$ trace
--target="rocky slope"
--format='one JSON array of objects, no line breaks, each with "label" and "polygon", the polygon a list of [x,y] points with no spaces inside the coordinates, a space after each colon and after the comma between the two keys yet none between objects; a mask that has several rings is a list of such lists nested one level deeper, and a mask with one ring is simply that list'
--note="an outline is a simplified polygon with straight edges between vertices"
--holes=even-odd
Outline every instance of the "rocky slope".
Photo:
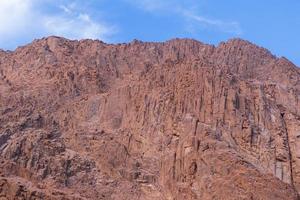
[{"label": "rocky slope", "polygon": [[144,200],[219,199],[299,199],[300,179],[300,69],[284,58],[277,58],[268,51],[243,40],[237,39],[230,40],[215,47],[194,40],[184,39],[176,39],[161,43],[145,43],[136,40],[128,44],[106,44],[102,42],[89,40],[73,41],[57,37],[47,37],[33,42],[12,52],[0,51],[0,199],[140,199]]}]

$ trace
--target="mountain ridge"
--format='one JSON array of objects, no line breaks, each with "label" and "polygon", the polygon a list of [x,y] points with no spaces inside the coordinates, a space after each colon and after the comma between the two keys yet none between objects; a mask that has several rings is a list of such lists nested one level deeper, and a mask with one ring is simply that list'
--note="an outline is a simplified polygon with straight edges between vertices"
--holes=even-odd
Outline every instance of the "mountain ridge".
[{"label": "mountain ridge", "polygon": [[106,43],[103,41],[96,39],[79,39],[81,40],[75,39],[69,39],[59,36],[52,35],[54,36],[50,36],[44,37],[40,39],[36,39],[29,43],[21,46],[19,46],[14,50],[6,50],[0,49],[0,51],[5,52],[12,53],[19,48],[22,48],[34,43],[36,43],[51,39],[57,39],[72,42],[80,42],[89,41],[101,43],[107,45],[128,45],[134,43],[154,44],[159,44],[172,42],[179,41],[183,42],[186,41],[195,42],[199,44],[206,45],[208,45],[216,47],[220,46],[221,44],[238,43],[246,45],[250,45],[265,49],[266,51],[270,51],[269,50],[254,44],[247,40],[245,40],[241,38],[231,38],[229,39],[225,42],[221,41],[218,45],[214,45],[203,43],[200,41],[195,39],[189,38],[175,38],[164,41],[158,42],[151,42],[134,39],[132,41],[125,43]]},{"label": "mountain ridge", "polygon": [[223,45],[230,46],[235,46],[239,48],[247,46],[251,46],[249,47],[254,48],[260,49],[273,56],[274,58],[279,59],[284,59],[294,65],[298,68],[294,63],[287,58],[283,56],[278,57],[273,54],[267,49],[261,46],[255,44],[247,40],[245,40],[241,38],[231,38],[226,41],[222,41],[220,42],[216,45],[212,45],[207,43],[203,43],[200,41],[195,39],[189,38],[175,38],[164,41],[158,42],[154,42],[142,41],[137,39],[133,39],[131,42],[125,43],[106,43],[103,41],[96,39],[83,39],[79,40],[75,39],[68,39],[60,36],[56,36],[52,35],[54,36],[49,36],[38,39],[33,40],[32,42],[18,47],[14,50],[6,50],[0,49],[1,52],[11,54],[15,52],[16,50],[25,48],[33,44],[49,40],[50,39],[57,39],[61,41],[65,41],[73,43],[89,42],[93,42],[98,43],[109,46],[120,46],[124,45],[127,46],[132,44],[137,43],[148,45],[155,44],[159,45],[160,44],[172,43],[176,43],[176,41],[180,43],[188,42],[193,43],[200,45],[210,46],[216,48],[216,49]]},{"label": "mountain ridge", "polygon": [[56,37],[47,37],[33,42],[12,52],[0,55],[0,197],[30,199],[182,199],[299,199],[300,183],[299,135],[300,131],[300,71],[296,66],[284,58],[277,58],[265,49],[240,39],[232,39],[215,47],[190,39],[177,39],[156,43],[136,41],[126,44],[106,44],[100,41],[88,40],[75,41]]}]

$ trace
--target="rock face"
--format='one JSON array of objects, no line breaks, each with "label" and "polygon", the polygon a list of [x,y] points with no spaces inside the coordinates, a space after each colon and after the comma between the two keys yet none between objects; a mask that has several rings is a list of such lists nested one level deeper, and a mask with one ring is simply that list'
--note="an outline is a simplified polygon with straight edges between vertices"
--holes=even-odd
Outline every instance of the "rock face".
[{"label": "rock face", "polygon": [[0,51],[0,199],[129,199],[133,200],[230,199],[299,199],[300,185],[300,69],[284,58],[276,58],[269,51],[237,38],[214,47],[194,40],[184,39],[176,39],[161,43],[147,43],[136,41],[126,44],[113,45],[91,40],[73,41],[57,37],[48,37],[33,42],[12,52]]}]

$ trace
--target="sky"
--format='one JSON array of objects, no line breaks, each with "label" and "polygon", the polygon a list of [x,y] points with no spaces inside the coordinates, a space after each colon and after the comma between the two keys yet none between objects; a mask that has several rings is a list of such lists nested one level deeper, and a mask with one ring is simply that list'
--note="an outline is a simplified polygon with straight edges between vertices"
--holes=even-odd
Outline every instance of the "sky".
[{"label": "sky", "polygon": [[53,35],[61,36],[71,39],[98,39],[108,43],[118,43],[129,42],[135,39],[146,41],[164,41],[174,38],[191,38],[214,45],[232,38],[242,38],[268,49],[278,57],[284,56],[300,67],[300,0],[294,0],[169,0],[0,0],[0,48],[6,50],[13,50],[19,46],[25,45],[35,39]]}]

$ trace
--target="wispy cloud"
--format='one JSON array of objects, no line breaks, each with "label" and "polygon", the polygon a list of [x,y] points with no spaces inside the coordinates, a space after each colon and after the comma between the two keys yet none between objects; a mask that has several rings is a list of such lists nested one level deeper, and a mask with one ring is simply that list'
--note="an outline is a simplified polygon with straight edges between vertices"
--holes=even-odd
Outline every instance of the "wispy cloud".
[{"label": "wispy cloud", "polygon": [[127,2],[141,9],[152,12],[155,11],[163,10],[169,6],[171,2],[170,0],[137,0],[124,0]]},{"label": "wispy cloud", "polygon": [[107,40],[109,35],[115,32],[117,29],[112,26],[110,26],[103,22],[94,21],[88,13],[81,11],[79,7],[76,3],[73,2],[67,5],[60,5],[59,8],[64,12],[55,15],[45,16],[43,23],[46,31],[55,35],[61,35],[68,38],[75,39],[86,38]]},{"label": "wispy cloud", "polygon": [[201,15],[197,10],[200,10],[198,6],[200,1],[198,0],[188,0],[184,1],[174,0],[163,0],[165,1],[157,0],[124,0],[127,2],[138,8],[154,14],[175,14],[183,18],[186,22],[186,26],[189,27],[187,30],[191,30],[200,25],[201,26],[208,29],[213,29],[219,31],[233,34],[238,35],[242,35],[242,30],[239,23],[235,21],[229,21],[218,19],[216,19]]},{"label": "wispy cloud", "polygon": [[213,19],[204,17],[196,14],[192,12],[187,10],[183,10],[182,12],[183,16],[184,16],[189,19],[194,21],[194,24],[197,25],[198,23],[209,28],[210,27],[214,28],[223,32],[239,35],[243,34],[242,33],[242,30],[239,23],[235,21],[230,21],[230,22],[217,19]]},{"label": "wispy cloud", "polygon": [[[116,30],[113,26],[109,25],[102,20],[94,20],[88,10],[84,10],[73,1],[56,1],[59,2],[67,2],[68,4],[55,5],[55,2],[46,0],[42,3],[38,0],[0,0],[0,45],[3,46],[9,41],[11,41],[26,37],[39,37],[47,35],[56,35],[66,37],[73,39],[89,38],[96,39],[107,40]],[[46,7],[51,5],[54,10],[50,12]]]}]

